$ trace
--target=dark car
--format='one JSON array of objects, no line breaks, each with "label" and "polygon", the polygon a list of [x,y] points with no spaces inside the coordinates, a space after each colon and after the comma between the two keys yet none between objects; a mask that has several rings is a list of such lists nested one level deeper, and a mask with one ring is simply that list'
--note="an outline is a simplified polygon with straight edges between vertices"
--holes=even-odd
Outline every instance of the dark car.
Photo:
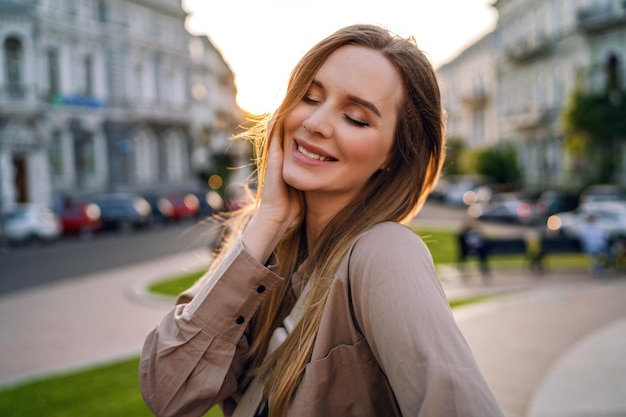
[{"label": "dark car", "polygon": [[485,220],[522,224],[536,224],[539,220],[532,197],[521,193],[509,192],[495,193],[487,202],[472,204],[467,210],[469,217]]},{"label": "dark car", "polygon": [[115,229],[123,232],[150,226],[152,222],[152,214],[150,204],[141,196],[129,193],[109,193],[96,195],[93,199],[93,202],[98,205],[101,211],[101,220],[104,229]]},{"label": "dark car", "polygon": [[579,197],[577,194],[572,194],[556,191],[549,190],[542,192],[536,203],[536,208],[538,215],[546,219],[552,215],[561,212],[565,212],[574,210],[578,207]]},{"label": "dark car", "polygon": [[202,191],[192,192],[198,199],[199,203],[199,207],[197,217],[201,219],[205,219],[211,217],[217,212],[222,211],[224,207],[224,202],[220,195],[216,191],[211,190],[207,191]]},{"label": "dark car", "polygon": [[70,201],[65,201],[62,206],[58,209],[58,215],[60,219],[62,227],[62,231],[64,235],[79,235],[80,237],[87,238],[93,236],[94,232],[98,231],[102,227],[101,216],[101,211],[98,205],[89,201],[78,201],[72,200]]},{"label": "dark car", "polygon": [[164,225],[169,222],[173,219],[173,215],[174,209],[172,202],[168,199],[158,194],[153,193],[144,195],[142,196],[149,204],[151,208],[152,219],[153,225],[158,226]]}]

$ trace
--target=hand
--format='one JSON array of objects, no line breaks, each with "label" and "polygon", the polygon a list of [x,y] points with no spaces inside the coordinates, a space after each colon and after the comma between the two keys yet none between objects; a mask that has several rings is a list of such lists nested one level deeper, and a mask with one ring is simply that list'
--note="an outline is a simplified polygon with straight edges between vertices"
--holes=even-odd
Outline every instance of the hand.
[{"label": "hand", "polygon": [[281,137],[276,132],[270,143],[266,157],[267,163],[263,184],[261,199],[257,214],[261,216],[267,221],[272,222],[285,230],[290,226],[303,211],[303,205],[300,192],[299,192],[284,182],[283,175],[283,170],[284,152]]},{"label": "hand", "polygon": [[265,263],[276,246],[288,230],[295,222],[297,218],[303,215],[303,200],[300,192],[287,185],[283,178],[283,165],[284,153],[282,147],[282,137],[274,131],[274,135],[271,139],[266,157],[267,164],[263,181],[260,203],[257,211],[244,231],[242,238],[246,249],[260,262]]}]

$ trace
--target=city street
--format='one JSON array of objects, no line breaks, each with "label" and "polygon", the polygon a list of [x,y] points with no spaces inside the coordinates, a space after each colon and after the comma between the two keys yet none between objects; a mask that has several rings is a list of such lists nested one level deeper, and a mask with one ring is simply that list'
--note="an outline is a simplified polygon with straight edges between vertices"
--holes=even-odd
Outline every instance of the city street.
[{"label": "city street", "polygon": [[[104,232],[87,241],[76,238],[65,238],[51,244],[19,247],[13,248],[0,254],[0,294],[6,293],[64,279],[79,278],[84,275],[130,265],[162,257],[195,250],[209,245],[214,240],[215,232],[210,223],[187,223],[168,225],[158,229],[142,230],[125,234],[113,232]],[[414,224],[421,227],[446,227],[457,229],[466,217],[465,209],[458,207],[447,206],[437,202],[428,202],[416,218]],[[520,226],[482,222],[481,227],[487,234],[521,234],[525,229]]]},{"label": "city street", "polygon": [[168,225],[157,229],[144,230],[123,234],[112,232],[104,232],[87,241],[76,238],[65,238],[51,244],[13,248],[0,254],[0,294],[54,282],[63,279],[79,278],[84,275],[135,264],[141,262],[199,249],[207,246],[214,240],[215,232],[210,223],[186,223]]}]

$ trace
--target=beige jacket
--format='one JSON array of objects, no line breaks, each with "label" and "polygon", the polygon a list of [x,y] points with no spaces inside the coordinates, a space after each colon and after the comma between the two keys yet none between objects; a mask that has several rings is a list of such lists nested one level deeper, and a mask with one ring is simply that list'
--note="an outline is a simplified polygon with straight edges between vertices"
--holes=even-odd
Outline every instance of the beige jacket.
[{"label": "beige jacket", "polygon": [[[435,271],[431,256],[423,241],[410,229],[394,223],[384,223],[374,227],[357,239],[338,270],[327,302],[312,356],[290,408],[289,416],[409,416],[442,417],[465,416],[486,417],[503,415],[475,362],[472,354],[456,324]],[[205,277],[184,294],[182,300],[192,297],[189,302],[177,305],[146,338],[140,365],[140,385],[145,401],[157,416],[199,416],[215,404],[220,404],[226,417],[230,415],[241,395],[237,383],[245,370],[242,361],[248,348],[246,325],[267,293],[279,284],[282,279],[250,256],[240,242],[230,250],[213,274]],[[301,289],[301,276],[296,272],[294,288]]]}]

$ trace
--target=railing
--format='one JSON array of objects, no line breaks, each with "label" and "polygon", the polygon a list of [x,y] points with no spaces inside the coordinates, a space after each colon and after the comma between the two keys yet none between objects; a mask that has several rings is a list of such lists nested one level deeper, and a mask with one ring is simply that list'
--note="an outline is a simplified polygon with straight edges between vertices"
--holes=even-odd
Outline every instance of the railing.
[{"label": "railing", "polygon": [[484,106],[488,102],[489,98],[489,94],[484,87],[475,87],[468,91],[461,93],[461,100],[464,105],[474,108]]},{"label": "railing", "polygon": [[508,59],[513,62],[519,63],[531,60],[549,53],[552,49],[554,42],[552,38],[546,35],[540,35],[534,39],[526,38],[522,39],[516,44],[511,44],[505,48],[505,52]]},{"label": "railing", "polygon": [[577,19],[579,27],[584,31],[588,33],[592,33],[608,29],[617,26],[626,24],[626,1],[622,0],[610,0],[603,3],[594,5],[586,8],[580,8],[577,13]]}]

